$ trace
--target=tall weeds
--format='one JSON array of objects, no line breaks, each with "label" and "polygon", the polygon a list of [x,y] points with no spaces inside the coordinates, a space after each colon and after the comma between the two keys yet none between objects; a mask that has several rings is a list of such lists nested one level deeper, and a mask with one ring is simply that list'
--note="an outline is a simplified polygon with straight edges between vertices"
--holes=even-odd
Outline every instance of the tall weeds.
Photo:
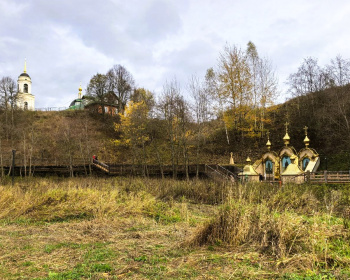
[{"label": "tall weeds", "polygon": [[350,262],[348,258],[344,258],[341,252],[335,252],[328,249],[338,242],[347,243],[350,238],[349,230],[346,224],[346,219],[342,217],[341,210],[347,207],[345,203],[348,198],[346,186],[344,193],[330,189],[321,191],[313,186],[287,186],[283,189],[277,188],[264,189],[270,186],[258,185],[240,185],[232,189],[224,204],[220,206],[218,215],[200,228],[187,243],[191,246],[214,245],[224,244],[230,246],[244,248],[255,248],[262,254],[275,257],[281,261],[277,263],[286,265],[296,261],[302,266],[310,269],[316,266],[326,268],[330,266],[348,266]]},{"label": "tall weeds", "polygon": [[0,219],[11,221],[18,219],[49,222],[66,221],[73,219],[115,218],[148,217],[160,223],[189,222],[191,214],[188,205],[194,203],[211,205],[212,213],[218,213],[204,224],[198,227],[186,244],[192,246],[199,246],[212,244],[238,248],[256,249],[262,254],[276,258],[279,265],[286,265],[297,262],[306,268],[350,265],[349,258],[350,246],[346,245],[350,239],[349,230],[350,211],[349,204],[350,186],[338,187],[299,185],[287,185],[282,188],[266,184],[233,185],[227,182],[217,183],[206,180],[180,181],[169,179],[165,180],[133,178],[74,178],[70,179],[50,178],[31,178],[17,181],[14,187],[4,181],[0,186]]}]

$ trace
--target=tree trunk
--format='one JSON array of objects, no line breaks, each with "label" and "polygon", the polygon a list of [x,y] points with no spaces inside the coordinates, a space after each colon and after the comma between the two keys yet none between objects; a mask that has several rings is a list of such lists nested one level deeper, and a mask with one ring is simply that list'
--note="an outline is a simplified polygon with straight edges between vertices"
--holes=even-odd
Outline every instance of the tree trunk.
[{"label": "tree trunk", "polygon": [[4,177],[4,170],[3,161],[2,146],[2,142],[0,138],[0,156],[1,172],[1,177]]},{"label": "tree trunk", "polygon": [[26,140],[25,133],[23,133],[23,158],[24,174],[25,178],[27,175],[27,168],[26,164],[27,166],[26,157]]}]

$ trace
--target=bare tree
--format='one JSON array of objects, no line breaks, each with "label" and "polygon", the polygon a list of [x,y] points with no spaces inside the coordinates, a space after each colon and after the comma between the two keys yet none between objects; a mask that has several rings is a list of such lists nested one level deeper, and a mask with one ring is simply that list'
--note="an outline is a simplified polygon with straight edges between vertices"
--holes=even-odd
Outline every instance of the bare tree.
[{"label": "bare tree", "polygon": [[224,120],[224,97],[220,94],[220,90],[219,86],[217,73],[215,72],[213,68],[208,68],[205,77],[205,90],[213,103],[213,107],[217,113],[220,117],[224,126],[226,136],[227,143],[229,146],[230,142],[227,126],[225,121]]},{"label": "bare tree", "polygon": [[278,94],[277,88],[278,82],[275,73],[273,69],[272,64],[268,58],[260,58],[257,51],[255,44],[250,41],[247,45],[247,52],[246,50],[247,60],[251,74],[252,96],[252,107],[254,115],[254,130],[260,130],[261,136],[263,135],[265,118],[266,116],[266,110],[267,106],[272,106]]},{"label": "bare tree", "polygon": [[328,75],[329,82],[329,86],[345,86],[345,85],[350,83],[350,60],[348,59],[344,59],[339,55],[334,59],[332,59],[330,65],[326,65],[326,71]]},{"label": "bare tree", "polygon": [[263,58],[265,59],[260,59],[258,66],[258,95],[260,119],[259,125],[259,129],[262,137],[264,132],[264,128],[266,119],[266,115],[267,107],[272,106],[278,95],[278,88],[277,90],[278,82],[276,76],[271,63],[267,58]]},{"label": "bare tree", "polygon": [[[97,74],[92,77],[87,87],[87,98],[93,101],[102,106],[103,106],[106,101],[108,90],[107,76],[102,74],[97,73]],[[102,112],[104,115],[104,111],[102,108]]]},{"label": "bare tree", "polygon": [[325,89],[327,85],[327,81],[326,76],[324,72],[318,64],[317,59],[309,57],[303,60],[303,62],[296,73],[291,74],[288,79],[289,88],[289,92],[294,96],[300,96],[305,95],[308,93],[319,91]]},{"label": "bare tree", "polygon": [[131,73],[126,70],[126,68],[120,65],[115,65],[106,74],[108,82],[108,88],[109,92],[113,93],[116,98],[117,102],[118,110],[119,113],[123,113],[126,105],[130,98],[130,96],[133,91],[135,82]]},{"label": "bare tree", "polygon": [[183,156],[182,158],[185,165],[186,171],[186,176],[188,177],[188,167],[189,158],[187,138],[187,126],[189,122],[188,105],[180,93],[180,87],[175,79],[172,81],[166,83],[163,87],[163,92],[160,99],[159,106],[160,117],[165,120],[166,124],[167,135],[170,146],[171,158],[174,179],[177,175],[177,173],[180,157],[181,151]]},{"label": "bare tree", "polygon": [[329,83],[329,92],[333,95],[335,103],[330,106],[334,111],[330,113],[329,119],[332,121],[333,125],[338,126],[343,136],[347,135],[348,136],[346,141],[349,141],[350,137],[350,106],[349,87],[348,85],[350,81],[350,60],[343,59],[339,54],[335,59],[332,59],[330,64],[325,67],[328,75]]},{"label": "bare tree", "polygon": [[[14,125],[14,112],[16,104],[17,95],[16,84],[14,80],[12,78],[8,77],[3,77],[0,81],[0,95],[1,101],[0,106],[4,109],[5,115],[5,129],[6,139],[9,139],[10,133],[12,132]],[[10,112],[10,117],[9,115]]]},{"label": "bare tree", "polygon": [[194,118],[196,122],[196,157],[197,167],[196,176],[199,177],[199,157],[200,153],[201,145],[205,143],[205,139],[206,137],[204,132],[206,123],[210,120],[211,112],[212,112],[210,104],[210,96],[205,90],[203,84],[199,81],[198,77],[192,76],[189,82],[189,89],[192,97],[194,101],[193,106],[193,110]]}]

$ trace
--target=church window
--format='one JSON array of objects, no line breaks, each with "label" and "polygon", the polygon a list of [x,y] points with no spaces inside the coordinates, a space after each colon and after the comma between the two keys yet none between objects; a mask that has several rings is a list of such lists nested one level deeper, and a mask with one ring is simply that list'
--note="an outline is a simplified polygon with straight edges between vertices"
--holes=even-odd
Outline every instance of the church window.
[{"label": "church window", "polygon": [[308,158],[304,158],[302,162],[302,170],[305,171],[306,167],[307,167],[309,162],[310,162],[310,159]]},{"label": "church window", "polygon": [[284,171],[291,162],[290,157],[288,156],[284,156],[282,159],[282,172]]},{"label": "church window", "polygon": [[28,84],[24,84],[24,93],[28,93]]},{"label": "church window", "polygon": [[28,110],[28,102],[24,102],[24,109],[27,110]]},{"label": "church window", "polygon": [[265,165],[265,170],[266,174],[272,174],[273,172],[273,162],[270,160],[266,160]]}]

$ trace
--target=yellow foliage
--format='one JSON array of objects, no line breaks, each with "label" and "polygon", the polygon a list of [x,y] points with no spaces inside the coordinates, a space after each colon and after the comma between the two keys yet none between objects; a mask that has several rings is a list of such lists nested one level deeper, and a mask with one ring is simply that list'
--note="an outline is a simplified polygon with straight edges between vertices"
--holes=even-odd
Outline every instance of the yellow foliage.
[{"label": "yellow foliage", "polygon": [[148,118],[149,109],[148,108],[144,101],[136,102],[130,101],[127,105],[123,114],[119,114],[120,116],[120,124],[115,124],[115,130],[121,133],[121,138],[114,141],[115,144],[118,145],[130,146],[141,145],[150,139],[146,133]]}]

